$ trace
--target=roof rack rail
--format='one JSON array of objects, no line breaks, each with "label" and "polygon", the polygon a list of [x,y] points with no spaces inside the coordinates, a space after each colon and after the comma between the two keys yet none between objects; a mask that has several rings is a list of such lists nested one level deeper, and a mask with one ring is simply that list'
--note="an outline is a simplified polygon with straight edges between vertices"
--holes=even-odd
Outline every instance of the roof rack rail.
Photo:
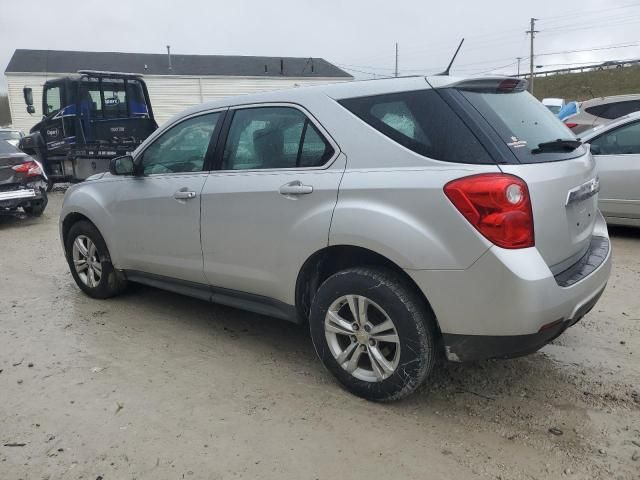
[{"label": "roof rack rail", "polygon": [[90,75],[100,77],[109,77],[130,78],[142,78],[143,74],[136,73],[116,72],[111,71],[89,70],[78,70],[77,73],[80,74]]}]

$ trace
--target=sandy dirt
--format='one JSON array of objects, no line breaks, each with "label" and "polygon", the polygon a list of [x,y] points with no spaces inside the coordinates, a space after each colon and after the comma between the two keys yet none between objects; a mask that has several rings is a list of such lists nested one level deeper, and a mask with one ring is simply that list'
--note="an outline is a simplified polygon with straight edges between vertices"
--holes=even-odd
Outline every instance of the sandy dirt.
[{"label": "sandy dirt", "polygon": [[89,299],[76,288],[62,255],[56,224],[63,193],[52,193],[49,207],[41,219],[0,218],[0,479],[104,479],[381,479],[541,479],[545,478],[640,479],[640,230],[613,229],[614,269],[609,286],[598,305],[586,318],[540,352],[521,359],[442,366],[424,388],[404,402],[380,405],[363,401],[343,391],[317,361],[307,330],[300,326],[140,286],[108,302]]}]

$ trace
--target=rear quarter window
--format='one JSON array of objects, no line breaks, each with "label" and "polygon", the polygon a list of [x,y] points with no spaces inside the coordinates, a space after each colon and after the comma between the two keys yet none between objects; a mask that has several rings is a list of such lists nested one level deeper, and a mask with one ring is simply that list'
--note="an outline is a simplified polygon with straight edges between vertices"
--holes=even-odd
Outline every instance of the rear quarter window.
[{"label": "rear quarter window", "polygon": [[480,142],[467,126],[434,90],[420,90],[414,91],[345,99],[338,101],[342,106],[387,137],[414,152],[429,158],[448,162],[478,164],[490,164],[495,163]]}]

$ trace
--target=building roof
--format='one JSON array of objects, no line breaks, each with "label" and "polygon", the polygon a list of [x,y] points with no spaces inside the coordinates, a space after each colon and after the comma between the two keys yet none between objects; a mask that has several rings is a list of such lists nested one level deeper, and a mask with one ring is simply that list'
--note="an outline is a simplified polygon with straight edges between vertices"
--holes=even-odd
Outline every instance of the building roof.
[{"label": "building roof", "polygon": [[193,55],[171,54],[171,69],[169,69],[169,59],[167,54],[151,54],[131,53],[16,49],[4,73],[74,73],[79,70],[96,70],[138,73],[150,75],[222,76],[275,77],[273,76],[320,78],[353,78],[349,74],[332,64],[321,58],[277,57],[211,55]]}]

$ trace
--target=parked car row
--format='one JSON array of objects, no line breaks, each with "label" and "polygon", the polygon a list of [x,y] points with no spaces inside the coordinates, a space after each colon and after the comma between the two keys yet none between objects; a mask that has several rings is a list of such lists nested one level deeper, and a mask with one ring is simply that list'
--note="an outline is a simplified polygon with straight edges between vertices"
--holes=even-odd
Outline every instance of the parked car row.
[{"label": "parked car row", "polygon": [[60,232],[69,268],[79,288],[93,298],[107,298],[122,292],[129,282],[137,282],[309,325],[313,342],[321,361],[350,392],[371,400],[394,400],[410,394],[428,378],[438,355],[455,362],[496,357],[503,358],[530,354],[561,334],[593,308],[605,288],[611,268],[611,253],[606,224],[598,209],[599,180],[596,165],[587,148],[539,102],[526,91],[526,82],[512,78],[457,78],[438,76],[355,82],[287,90],[219,100],[188,109],[154,132],[133,154],[112,160],[110,170],[67,189],[60,217]]}]

